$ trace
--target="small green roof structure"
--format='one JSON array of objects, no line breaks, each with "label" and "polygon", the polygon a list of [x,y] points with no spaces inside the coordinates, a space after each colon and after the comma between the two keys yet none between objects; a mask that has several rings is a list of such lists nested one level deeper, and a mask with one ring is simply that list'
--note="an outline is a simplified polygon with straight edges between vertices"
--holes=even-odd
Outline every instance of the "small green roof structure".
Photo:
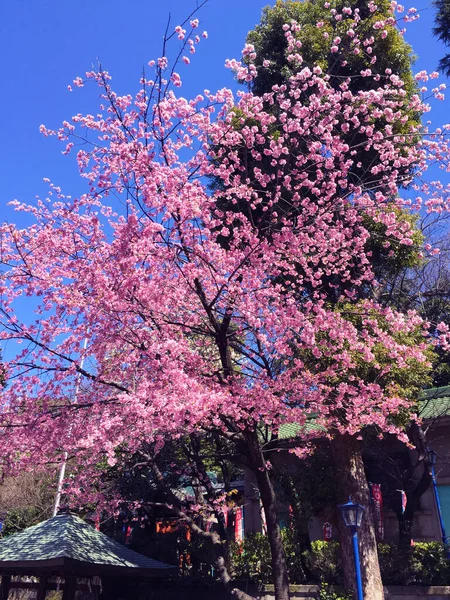
[{"label": "small green roof structure", "polygon": [[425,420],[432,419],[437,419],[441,417],[446,417],[450,416],[450,386],[444,386],[444,387],[425,389],[421,394],[419,398],[419,416]]},{"label": "small green roof structure", "polygon": [[[16,575],[36,576],[44,579],[55,576],[62,577],[66,580],[89,577],[120,577],[165,578],[175,574],[178,568],[142,555],[135,552],[98,531],[80,518],[70,514],[60,514],[34,526],[0,540],[0,573],[2,577],[2,592],[0,596],[2,600],[7,598],[5,586],[9,587],[10,577]],[[64,591],[64,600],[74,598],[76,583]],[[73,593],[68,589],[73,588]]]},{"label": "small green roof structure", "polygon": [[[418,399],[418,413],[419,417],[425,420],[435,420],[444,417],[450,417],[450,386],[426,389],[421,392]],[[316,423],[314,415],[309,415],[306,422],[302,425],[296,422],[280,424],[278,435],[279,439],[281,440],[294,438],[303,434],[318,432],[324,432],[324,427]]]}]

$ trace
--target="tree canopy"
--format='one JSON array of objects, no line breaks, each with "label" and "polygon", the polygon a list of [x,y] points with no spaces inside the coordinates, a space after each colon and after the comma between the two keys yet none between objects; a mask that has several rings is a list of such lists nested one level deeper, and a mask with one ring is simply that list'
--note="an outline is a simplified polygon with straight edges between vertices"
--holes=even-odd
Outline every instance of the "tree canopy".
[{"label": "tree canopy", "polygon": [[[434,35],[448,47],[450,44],[450,8],[449,3],[445,0],[432,0],[436,11],[435,18],[435,26],[433,30]],[[450,76],[450,52],[442,57],[439,63],[439,68],[446,76]]]},{"label": "tree canopy", "polygon": [[[419,207],[419,194],[430,211],[448,211],[447,198],[438,185],[424,183],[427,168],[438,160],[449,162],[445,129],[428,137],[417,118],[428,107],[394,72],[382,78],[368,69],[361,70],[359,87],[347,73],[338,83],[320,66],[297,68],[290,77],[262,96],[251,90],[234,95],[226,89],[186,99],[176,92],[182,80],[165,55],[156,60],[154,78],[143,77],[138,95],[118,95],[111,86],[109,74],[100,69],[74,81],[81,87],[88,81],[100,86],[101,106],[97,114],[77,114],[55,131],[42,126],[42,134],[63,140],[66,154],[74,154],[87,191],[75,199],[51,183],[48,198],[33,205],[15,204],[17,210],[26,212],[32,224],[24,229],[6,222],[0,229],[2,304],[0,339],[23,343],[5,369],[16,382],[1,393],[3,434],[0,441],[6,469],[47,463],[67,452],[74,464],[68,491],[82,503],[104,499],[99,464],[115,465],[121,456],[130,457],[149,445],[157,457],[167,441],[207,432],[239,445],[255,475],[266,516],[272,555],[284,560],[266,449],[279,449],[278,428],[288,422],[298,422],[303,440],[308,441],[307,420],[313,415],[323,435],[355,436],[369,424],[379,431],[401,435],[404,416],[411,408],[413,379],[406,389],[399,383],[408,372],[426,372],[430,342],[448,348],[448,327],[429,340],[426,323],[413,311],[403,314],[359,293],[362,287],[375,283],[369,227],[379,224],[399,248],[413,246],[415,230],[401,212],[406,203]],[[244,50],[244,62],[229,61],[239,80],[258,81],[258,55],[249,43]],[[345,25],[347,38],[364,45],[368,32],[357,33],[361,20],[344,6],[329,18]],[[294,21],[282,26],[290,63],[298,63],[300,25]],[[277,600],[287,599],[285,568],[273,569]],[[21,299],[32,297],[36,304],[33,317],[20,319],[14,310]],[[264,235],[252,215],[257,209],[264,217]],[[413,192],[409,201],[400,194],[407,179]],[[261,424],[272,434],[266,444],[259,435]],[[153,462],[154,477],[164,483],[164,475]],[[211,177],[220,183],[212,193],[206,183]],[[199,20],[191,20],[192,45]],[[189,46],[182,26],[174,31]],[[375,35],[382,26],[376,20],[371,26]],[[340,288],[330,303],[330,288]],[[223,557],[217,555],[226,582]]]}]

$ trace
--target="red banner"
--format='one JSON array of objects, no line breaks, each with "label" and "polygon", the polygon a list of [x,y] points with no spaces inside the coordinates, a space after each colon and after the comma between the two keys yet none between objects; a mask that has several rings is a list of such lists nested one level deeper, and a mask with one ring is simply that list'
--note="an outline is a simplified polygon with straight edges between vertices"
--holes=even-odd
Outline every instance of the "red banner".
[{"label": "red banner", "polygon": [[235,542],[239,542],[243,541],[244,537],[244,530],[243,511],[242,507],[238,507],[236,511],[235,516]]},{"label": "red banner", "polygon": [[381,490],[381,485],[373,483],[370,485],[374,515],[375,526],[376,530],[377,540],[384,540],[384,523],[383,506],[383,502]]},{"label": "red banner", "polygon": [[332,528],[332,524],[328,522],[325,522],[323,526],[323,540],[328,542],[332,540],[332,535],[333,533]]}]

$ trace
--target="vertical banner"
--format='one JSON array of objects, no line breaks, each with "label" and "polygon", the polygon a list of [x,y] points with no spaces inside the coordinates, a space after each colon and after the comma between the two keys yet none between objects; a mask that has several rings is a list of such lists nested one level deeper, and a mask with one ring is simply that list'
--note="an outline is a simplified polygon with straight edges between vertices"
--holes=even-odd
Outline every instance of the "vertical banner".
[{"label": "vertical banner", "polygon": [[125,533],[125,545],[128,545],[131,541],[132,534],[133,532],[133,528],[130,524],[126,526]]},{"label": "vertical banner", "polygon": [[333,541],[332,540],[333,531],[332,524],[328,522],[325,522],[323,526],[323,540],[327,542]]},{"label": "vertical banner", "polygon": [[235,514],[235,541],[238,542],[242,542],[244,538],[244,526],[243,513],[243,509],[242,507],[238,507]]},{"label": "vertical banner", "polygon": [[224,517],[224,527],[226,528],[228,527],[229,515],[228,513],[229,511],[228,507],[226,507],[222,510]]},{"label": "vertical banner", "polygon": [[384,539],[384,523],[383,506],[383,502],[380,484],[371,483],[370,486],[372,500],[372,504],[374,513],[374,517],[376,532],[377,539],[381,541]]}]

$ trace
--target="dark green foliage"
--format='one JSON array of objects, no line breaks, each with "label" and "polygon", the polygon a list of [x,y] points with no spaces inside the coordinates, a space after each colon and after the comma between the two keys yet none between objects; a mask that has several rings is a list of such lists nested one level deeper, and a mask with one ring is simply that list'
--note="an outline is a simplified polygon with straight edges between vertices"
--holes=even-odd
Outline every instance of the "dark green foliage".
[{"label": "dark green foliage", "polygon": [[294,528],[301,533],[308,533],[303,529],[310,518],[319,514],[324,517],[324,521],[332,519],[333,515],[327,514],[331,506],[333,511],[337,500],[335,496],[336,488],[336,474],[330,458],[330,448],[328,440],[317,440],[313,452],[303,459],[296,462],[294,473],[285,474],[281,472],[277,477],[277,493],[283,503],[291,506],[299,513],[297,518],[294,510]]},{"label": "dark green foliage", "polygon": [[[373,39],[372,53],[362,52],[354,54],[351,41],[346,32],[354,23],[353,15],[338,22],[325,5],[325,0],[308,0],[301,2],[289,0],[278,0],[273,8],[269,6],[264,9],[260,24],[248,34],[247,41],[255,46],[258,76],[252,84],[252,90],[257,96],[271,91],[273,85],[283,84],[296,72],[305,67],[312,68],[317,65],[330,77],[330,85],[336,89],[348,78],[348,89],[354,94],[376,88],[389,81],[386,69],[403,80],[407,98],[417,92],[417,86],[412,73],[412,65],[415,59],[411,48],[394,25],[388,25],[383,29],[388,33],[384,39],[381,30],[372,28],[375,22],[391,17],[389,0],[377,1],[377,10],[371,14],[366,0],[338,0],[332,4],[339,13],[345,5],[358,10],[362,21],[357,25],[358,36],[363,39]],[[375,152],[364,151],[364,139],[358,137],[352,130],[346,135],[341,135],[344,142],[357,150],[349,176],[349,181],[369,190],[374,180],[371,169],[379,160]],[[293,68],[287,59],[287,44],[282,25],[295,21],[302,27],[297,36],[302,45],[299,51],[303,59],[302,64]],[[419,125],[420,115],[409,113],[409,121],[403,125],[398,120],[394,126],[394,134],[409,133],[411,125]],[[367,69],[381,76],[380,82],[371,77],[362,77],[360,72]],[[331,52],[333,41],[338,36],[342,41],[337,52]],[[383,118],[374,122],[376,130],[383,131],[386,124]],[[404,147],[417,142],[413,136],[403,140]],[[375,54],[377,59],[373,66],[371,60]],[[269,66],[264,66],[264,60],[269,60]],[[324,24],[319,28],[315,25],[319,22]],[[399,177],[408,177],[407,172]],[[329,38],[323,37],[326,32]]]},{"label": "dark green foliage", "polygon": [[338,542],[315,541],[311,543],[311,552],[304,553],[304,559],[316,582],[325,582],[338,585],[343,583],[343,576],[340,561],[340,551]]},{"label": "dark green foliage", "polygon": [[[361,21],[356,28],[361,39],[373,38],[372,53],[362,52],[356,56],[351,47],[351,39],[345,34],[353,22],[353,14],[340,21],[335,20],[323,0],[296,2],[289,0],[278,0],[274,7],[267,6],[263,11],[261,22],[248,34],[247,41],[255,46],[258,75],[251,85],[256,96],[271,91],[273,86],[286,83],[289,78],[304,67],[312,68],[318,64],[329,77],[330,84],[337,89],[348,79],[349,89],[354,93],[376,88],[388,81],[387,69],[402,79],[407,98],[418,92],[411,68],[414,58],[412,51],[395,26],[386,24],[387,36],[383,38],[382,31],[373,29],[374,22],[391,17],[389,0],[381,0],[376,11],[371,14],[365,0],[349,1],[338,0],[332,4],[339,12],[344,5],[360,11]],[[228,216],[237,211],[244,213],[262,237],[270,237],[276,227],[271,215],[273,211],[295,223],[301,218],[301,202],[292,203],[292,192],[284,190],[275,205],[269,203],[277,194],[280,183],[276,177],[266,188],[266,199],[252,209],[248,203],[231,198],[225,193],[216,197],[217,216],[220,221],[227,215],[227,225],[232,232],[233,221]],[[370,233],[367,250],[372,252],[374,273],[385,278],[416,263],[422,239],[414,222],[410,221],[414,231],[414,246],[406,246],[386,237],[382,226],[377,223],[360,222]],[[355,152],[348,176],[349,183],[357,185],[369,193],[375,185],[379,186],[378,176],[371,170],[381,160],[374,149],[366,150],[362,139],[352,129],[347,133],[340,131],[336,133]],[[302,26],[296,36],[302,45],[299,51],[303,59],[303,64],[294,66],[287,59],[287,45],[283,25],[293,20]],[[251,183],[254,166],[269,174],[273,169],[264,158],[257,164],[249,149],[239,148],[245,170],[244,175]],[[333,303],[352,286],[336,276],[330,276],[329,281],[325,281],[322,289]],[[419,124],[420,116],[405,109],[406,123],[398,121],[394,124],[394,134],[410,133],[410,128]],[[336,192],[335,204],[336,208],[335,223],[346,222],[346,205],[347,188]],[[236,130],[252,125],[250,119],[237,114],[233,123]],[[403,151],[407,152],[407,146],[416,142],[415,136],[408,136],[401,141]],[[337,35],[343,40],[337,53],[331,52],[332,41]],[[361,71],[370,68],[381,80],[361,76]],[[307,154],[309,140],[298,140],[300,152]],[[386,124],[382,118],[374,122],[375,130],[384,131]],[[398,181],[400,185],[409,178],[409,173],[399,173]],[[357,279],[359,266],[356,260],[350,279]],[[360,289],[360,296],[372,296],[372,288]],[[280,123],[273,123],[271,134],[275,139]],[[224,188],[216,179],[211,186],[217,191]],[[308,168],[311,178],[316,167],[309,164]],[[305,93],[302,102],[307,105],[310,97]],[[378,58],[374,65],[369,64],[374,54]],[[228,239],[219,237],[224,245],[230,243]],[[320,29],[315,25],[320,21],[324,24]],[[393,244],[387,250],[386,242]],[[216,154],[219,162],[220,148]],[[409,214],[405,214],[405,221],[409,219]],[[385,210],[392,211],[388,205]],[[300,266],[298,276],[302,275]],[[324,266],[318,263],[318,269]]]},{"label": "dark green foliage", "polygon": [[[250,581],[256,583],[270,583],[272,576],[270,550],[269,544],[267,536],[260,533],[256,533],[247,535],[242,543],[231,543],[232,570],[236,579]],[[302,583],[308,580],[303,557],[304,551],[300,544],[297,536],[295,530],[291,528],[282,530],[282,534],[284,546],[289,573],[291,583]]]},{"label": "dark green foliage", "polygon": [[[282,27],[293,19],[303,28],[298,36],[302,43],[300,51],[303,58],[302,67],[319,65],[331,78],[331,84],[337,88],[344,78],[351,77],[350,88],[353,92],[376,87],[380,84],[369,78],[362,78],[359,72],[368,68],[384,77],[387,67],[405,82],[405,88],[409,95],[416,91],[416,86],[410,69],[415,58],[411,47],[406,43],[396,27],[386,26],[387,36],[383,39],[381,32],[373,29],[373,24],[390,16],[388,0],[377,1],[377,10],[371,14],[366,0],[338,0],[332,4],[339,13],[345,5],[358,10],[363,21],[358,26],[359,36],[374,37],[373,54],[361,53],[356,55],[350,49],[351,40],[345,34],[353,22],[353,16],[337,22],[325,6],[325,0],[307,0],[303,2],[288,0],[278,0],[274,7],[268,6],[264,8],[260,24],[248,35],[247,41],[255,46],[257,56],[258,76],[252,86],[255,93],[260,95],[271,90],[272,86],[281,84],[294,74],[287,60],[286,41]],[[347,41],[340,45],[340,50],[336,53],[331,52],[332,41],[336,35]],[[370,64],[374,53],[378,58],[374,66]],[[263,60],[272,61],[268,67],[263,67]],[[324,23],[320,29],[315,25],[319,22]],[[329,34],[328,38],[323,37],[325,32]],[[342,61],[347,61],[347,65],[342,65]]]},{"label": "dark green foliage", "polygon": [[[433,29],[433,33],[439,40],[443,42],[446,47],[450,46],[450,4],[448,0],[434,0],[433,4],[436,10],[435,21],[435,26]],[[448,78],[450,75],[450,53],[448,53],[439,61],[439,68]]]},{"label": "dark green foliage", "polygon": [[304,551],[304,536],[299,535],[297,530],[292,524],[282,531],[284,545],[286,556],[287,565],[291,581],[304,581],[308,579],[307,567],[303,559]]},{"label": "dark green foliage", "polygon": [[318,595],[319,600],[353,600],[353,594],[347,594],[326,583],[322,583],[319,590]]},{"label": "dark green foliage", "polygon": [[379,557],[384,585],[450,585],[450,564],[447,558],[444,546],[437,542],[416,542],[406,554],[401,553],[396,545],[380,544],[378,548]]},{"label": "dark green foliage", "polygon": [[272,579],[271,558],[269,543],[267,536],[260,533],[248,534],[241,545],[234,542],[230,544],[232,560],[232,568],[235,579],[242,580],[252,581],[260,583],[271,583]]},{"label": "dark green foliage", "polygon": [[[401,553],[396,544],[379,544],[378,549],[383,585],[450,585],[450,563],[446,557],[446,551],[443,545],[437,542],[416,542],[407,553]],[[342,585],[343,574],[341,564],[339,543],[318,541],[312,542],[310,551],[304,551],[299,555],[297,546],[289,544],[289,531],[284,529],[283,534],[291,584],[310,583],[325,583],[331,585]],[[270,581],[270,555],[267,537],[261,534],[255,534],[247,537],[242,545],[233,545],[232,557],[236,578],[264,584]],[[333,596],[333,591],[325,585],[323,598],[338,600],[341,596]]]},{"label": "dark green foliage", "polygon": [[[342,578],[340,571],[339,544],[335,542],[313,542],[310,551],[305,551],[299,544],[293,529],[287,528],[282,531],[283,539],[291,584],[299,584],[309,582],[315,583],[326,582],[333,584],[342,584]],[[233,543],[231,546],[232,566],[236,579],[265,584],[271,582],[270,548],[267,536],[260,533],[247,535],[242,544]]]},{"label": "dark green foliage", "polygon": [[9,510],[4,520],[2,532],[2,536],[7,536],[16,533],[36,524],[42,520],[42,512],[35,507],[31,506],[27,507],[16,508]]}]

